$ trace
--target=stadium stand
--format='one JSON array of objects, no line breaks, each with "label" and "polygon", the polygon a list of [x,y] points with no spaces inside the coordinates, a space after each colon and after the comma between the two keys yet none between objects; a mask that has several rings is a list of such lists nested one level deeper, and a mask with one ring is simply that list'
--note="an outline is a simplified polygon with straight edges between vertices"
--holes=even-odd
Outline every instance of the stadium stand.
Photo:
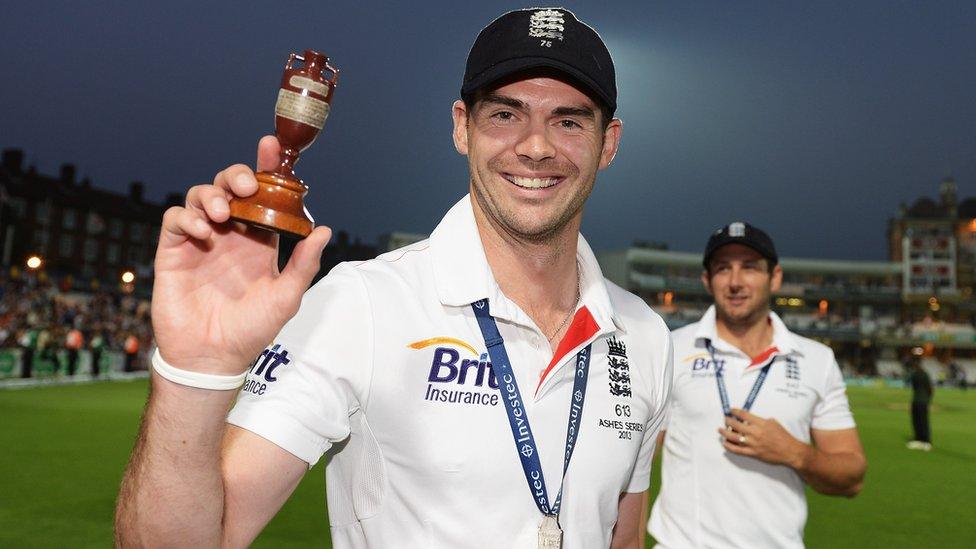
[{"label": "stadium stand", "polygon": [[934,357],[922,357],[921,362],[921,366],[933,381],[934,382],[940,384],[944,383],[948,377],[948,370],[947,366]]},{"label": "stadium stand", "polygon": [[[76,375],[109,375],[123,370],[122,347],[126,339],[134,337],[139,343],[140,351],[132,369],[146,370],[147,355],[152,343],[148,301],[121,290],[102,290],[94,292],[73,291],[54,283],[43,273],[26,273],[15,268],[0,274],[0,378],[13,378]],[[73,372],[70,359],[72,346],[76,349],[78,359]],[[97,369],[92,358],[99,358]]]},{"label": "stadium stand", "polygon": [[[182,201],[181,195],[169,195],[161,204],[145,199],[143,183],[133,182],[125,195],[96,189],[87,178],[77,181],[75,166],[65,163],[56,177],[39,174],[33,166],[25,166],[21,149],[4,149],[0,163],[0,317],[0,378],[67,373],[76,356],[77,374],[92,372],[92,356],[100,356],[108,373],[123,369],[122,351],[127,340],[139,348],[133,368],[144,369],[152,344],[148,304],[152,283],[152,260],[160,217],[167,206]],[[940,184],[940,200],[921,197],[888,222],[889,261],[858,261],[781,257],[784,281],[772,307],[792,330],[831,346],[846,376],[880,376],[892,381],[904,378],[906,361],[913,356],[923,357],[923,367],[939,382],[976,384],[976,197],[957,200],[955,180],[946,177]],[[624,250],[603,251],[597,254],[605,276],[649,302],[673,330],[698,320],[712,301],[701,284],[701,254],[668,250],[661,242],[640,242]],[[420,234],[394,232],[381,237],[379,246],[368,245],[340,230],[323,255],[319,278],[341,261],[365,259],[426,237]],[[280,268],[296,242],[286,239],[281,242]],[[35,256],[44,266],[35,270],[21,268]],[[118,284],[122,272],[136,277],[137,284]]]},{"label": "stadium stand", "polygon": [[976,385],[976,359],[956,359],[955,362],[964,374],[964,379],[967,385]]},{"label": "stadium stand", "polygon": [[894,359],[878,359],[876,362],[876,369],[879,376],[886,378],[901,378],[906,374],[902,363]]},{"label": "stadium stand", "polygon": [[[976,198],[957,200],[955,180],[946,177],[939,185],[940,199],[919,198],[912,206],[905,205],[888,223],[889,261],[868,261],[780,257],[784,274],[782,287],[774,296],[773,308],[792,330],[831,346],[846,375],[883,377],[893,381],[906,376],[904,365],[913,357],[923,357],[923,366],[938,383],[976,383],[976,300],[972,297],[976,282]],[[606,277],[642,298],[661,314],[672,330],[697,320],[712,300],[701,284],[701,254],[668,250],[664,245],[636,243],[628,249],[601,252],[597,255]]]}]

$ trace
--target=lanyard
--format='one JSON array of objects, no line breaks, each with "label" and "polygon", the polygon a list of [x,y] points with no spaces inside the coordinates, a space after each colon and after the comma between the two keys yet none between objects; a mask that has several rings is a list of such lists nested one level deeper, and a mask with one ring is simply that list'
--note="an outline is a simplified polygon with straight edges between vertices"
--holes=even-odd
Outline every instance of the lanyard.
[{"label": "lanyard", "polygon": [[503,401],[525,477],[535,503],[543,515],[557,516],[560,506],[564,479],[578,438],[585,396],[591,345],[584,348],[576,356],[576,369],[568,422],[563,471],[559,491],[554,501],[550,504],[538,450],[504,343],[494,318],[490,316],[487,298],[471,304],[478,322],[503,396]]},{"label": "lanyard", "polygon": [[[714,350],[710,340],[706,340],[706,346],[708,350],[715,368],[715,375],[724,416],[728,417],[732,416],[731,408],[722,370],[715,357]],[[761,370],[742,407],[746,411],[750,410],[759,392],[763,385],[771,366],[775,361],[777,357],[775,354]]]}]

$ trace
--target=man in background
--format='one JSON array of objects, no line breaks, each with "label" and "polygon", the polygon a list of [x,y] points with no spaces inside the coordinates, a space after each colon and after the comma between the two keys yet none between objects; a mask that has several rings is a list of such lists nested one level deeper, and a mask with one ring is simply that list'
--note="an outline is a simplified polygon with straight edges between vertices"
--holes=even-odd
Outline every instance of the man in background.
[{"label": "man in background", "polygon": [[715,302],[698,322],[674,331],[674,379],[670,420],[663,436],[662,488],[653,508],[649,529],[661,548],[705,547],[802,548],[806,514],[805,485],[827,495],[854,496],[860,491],[867,463],[849,407],[841,373],[831,348],[791,332],[770,308],[771,295],[781,287],[783,275],[772,240],[759,228],[737,221],[715,231],[708,240],[703,259],[702,283]]},{"label": "man in background", "polygon": [[79,352],[83,345],[83,337],[82,332],[77,328],[73,327],[68,330],[64,343],[64,348],[66,349],[67,371],[67,376],[74,376],[76,371],[79,357]]},{"label": "man in background", "polygon": [[911,416],[914,434],[914,439],[907,443],[907,449],[928,451],[932,450],[929,416],[929,409],[933,394],[933,387],[930,377],[922,367],[919,357],[913,356],[910,362],[910,371],[909,380],[912,390]]},{"label": "man in background", "polygon": [[100,370],[102,354],[105,346],[105,339],[101,329],[96,329],[93,334],[89,342],[89,347],[91,355],[91,359],[92,377],[99,377],[101,370]]},{"label": "man in background", "polygon": [[21,348],[21,378],[27,378],[32,377],[34,359],[38,338],[38,331],[32,324],[22,330],[18,338],[18,343]]}]

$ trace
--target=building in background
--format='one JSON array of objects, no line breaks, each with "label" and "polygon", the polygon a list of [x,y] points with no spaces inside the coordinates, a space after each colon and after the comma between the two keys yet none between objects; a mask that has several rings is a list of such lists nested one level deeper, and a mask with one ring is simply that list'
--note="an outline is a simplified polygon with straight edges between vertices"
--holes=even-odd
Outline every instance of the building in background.
[{"label": "building in background", "polygon": [[168,204],[182,202],[182,195],[170,195],[164,205],[145,200],[143,183],[131,182],[127,195],[94,188],[88,178],[77,180],[75,165],[63,164],[57,177],[39,174],[33,166],[24,169],[24,152],[19,149],[4,149],[0,165],[0,263],[5,267],[22,268],[33,255],[39,258],[46,273],[59,278],[59,284],[67,288],[89,289],[107,284],[120,285],[123,273],[132,273],[138,293],[147,293],[151,287],[153,257],[158,239],[162,215]]},{"label": "building in background", "polygon": [[[964,379],[976,385],[976,196],[958,201],[955,181],[949,177],[941,182],[939,201],[923,197],[902,209],[888,224],[889,261],[847,261],[781,257],[785,280],[772,306],[792,330],[832,346],[846,374],[901,377],[904,362],[914,353],[935,380]],[[183,203],[181,194],[170,194],[162,205],[145,199],[143,183],[132,182],[127,195],[94,188],[88,178],[76,181],[75,166],[64,163],[57,178],[40,174],[32,167],[24,168],[24,153],[18,149],[5,149],[0,164],[0,263],[5,271],[23,269],[33,255],[42,262],[45,274],[55,277],[61,291],[118,287],[148,297],[152,284],[152,265],[163,213],[169,205]],[[701,284],[701,254],[668,250],[662,242],[640,241],[627,250],[597,253],[605,277],[643,298],[663,316],[672,330],[698,319],[712,301]],[[319,279],[339,262],[361,260],[422,240],[426,235],[397,232],[385,234],[375,247],[338,230],[323,255]],[[282,238],[279,265],[283,268],[297,240]],[[125,272],[135,276],[135,284],[121,282]]]},{"label": "building in background", "polygon": [[[942,182],[940,203],[922,197],[889,222],[890,261],[845,261],[782,257],[784,283],[774,297],[773,308],[792,330],[832,346],[846,374],[900,377],[904,372],[902,364],[911,354],[921,356],[923,366],[935,380],[965,379],[976,385],[976,300],[973,295],[976,266],[976,197],[957,202],[955,181],[947,179]],[[597,254],[606,277],[643,298],[663,316],[672,330],[699,319],[712,300],[701,284],[701,254],[671,251],[656,246],[636,245],[628,249]]]},{"label": "building in background", "polygon": [[889,256],[892,261],[901,263],[903,276],[902,287],[906,303],[913,303],[914,320],[933,315],[943,320],[964,322],[976,316],[976,302],[973,298],[973,291],[976,286],[976,196],[958,202],[956,181],[950,177],[940,183],[940,198],[938,202],[926,197],[919,198],[909,207],[903,203],[898,215],[889,221],[888,233],[889,243]]},{"label": "building in background", "polygon": [[[151,293],[153,274],[152,267],[163,214],[169,206],[183,204],[183,194],[169,194],[163,204],[145,200],[143,182],[131,182],[128,195],[95,188],[87,178],[77,181],[75,166],[63,163],[58,178],[40,174],[32,167],[24,168],[24,155],[21,149],[4,149],[0,165],[0,265],[22,269],[31,257],[40,258],[46,275],[56,277],[62,289],[90,290],[100,287],[131,284],[131,289],[146,297]],[[370,259],[378,254],[377,246],[360,242],[343,231],[337,231],[323,254],[319,279],[340,262]],[[286,237],[281,240],[279,267],[283,269],[297,241]],[[135,282],[123,282],[124,273],[130,273]]]}]

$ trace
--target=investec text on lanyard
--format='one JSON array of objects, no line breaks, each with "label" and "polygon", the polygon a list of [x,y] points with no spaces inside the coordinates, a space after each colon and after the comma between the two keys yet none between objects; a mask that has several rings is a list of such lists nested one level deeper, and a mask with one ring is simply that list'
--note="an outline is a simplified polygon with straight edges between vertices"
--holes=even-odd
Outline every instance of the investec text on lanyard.
[{"label": "investec text on lanyard", "polygon": [[[722,372],[723,368],[719,367],[711,341],[706,339],[706,346],[710,354],[715,371],[715,375],[723,412],[726,417],[731,417],[732,414],[727,391]],[[771,366],[778,356],[774,355],[766,365],[761,370],[742,407],[746,411],[750,410],[767,376]]]},{"label": "investec text on lanyard", "polygon": [[478,321],[499,386],[503,393],[503,401],[526,480],[537,506],[544,516],[539,532],[539,547],[560,547],[562,534],[557,518],[560,509],[563,483],[576,443],[581,422],[587,382],[591,345],[587,346],[576,355],[573,394],[570,406],[563,470],[558,493],[554,501],[550,504],[538,450],[504,343],[495,321],[491,316],[487,298],[471,304]]}]

